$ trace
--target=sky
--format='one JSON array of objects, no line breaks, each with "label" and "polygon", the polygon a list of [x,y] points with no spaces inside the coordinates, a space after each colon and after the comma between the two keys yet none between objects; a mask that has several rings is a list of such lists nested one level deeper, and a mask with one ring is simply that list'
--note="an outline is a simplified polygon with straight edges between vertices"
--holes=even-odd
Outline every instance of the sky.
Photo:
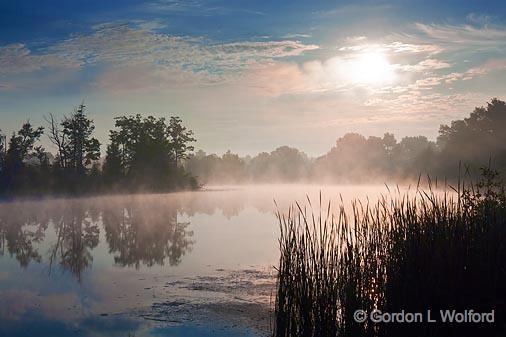
[{"label": "sky", "polygon": [[[114,117],[139,113],[161,117],[180,116],[197,138],[196,148],[212,153],[222,153],[228,150],[245,155],[272,150],[281,145],[294,146],[313,156],[326,153],[339,137],[349,132],[380,136],[387,131],[395,134],[398,140],[406,136],[423,135],[435,140],[440,125],[465,116],[494,97],[506,100],[506,1],[283,1],[216,1],[200,0],[104,1],[100,0],[52,1],[28,1],[2,1],[0,5],[0,129],[6,134],[13,133],[26,119],[37,125],[45,125],[44,117],[51,113],[62,117],[84,100],[89,116],[95,121],[97,136],[103,144],[107,144],[109,131],[114,125]],[[48,150],[53,150],[45,138]]]}]

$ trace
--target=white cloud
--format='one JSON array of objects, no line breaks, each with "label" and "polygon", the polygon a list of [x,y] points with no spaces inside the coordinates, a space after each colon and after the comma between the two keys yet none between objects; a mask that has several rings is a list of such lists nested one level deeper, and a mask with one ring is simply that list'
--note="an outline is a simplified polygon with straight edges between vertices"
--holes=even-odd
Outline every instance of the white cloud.
[{"label": "white cloud", "polygon": [[428,58],[414,65],[408,65],[410,64],[404,65],[396,65],[396,68],[405,71],[418,72],[422,72],[430,70],[436,70],[443,69],[451,67],[451,64],[444,61],[439,60],[430,58]]},{"label": "white cloud", "polygon": [[490,24],[492,21],[493,17],[489,15],[477,13],[471,13],[466,16],[466,18],[467,20],[472,23],[482,25]]},{"label": "white cloud", "polygon": [[281,38],[286,39],[303,38],[309,38],[313,35],[309,34],[298,33],[295,33],[291,34],[287,34],[281,37]]},{"label": "white cloud", "polygon": [[[213,80],[211,77],[201,74],[183,71],[179,69],[174,69],[148,64],[142,65],[133,65],[126,67],[113,67],[105,70],[92,85],[94,87],[99,90],[104,90],[108,92],[132,91],[138,93],[142,92],[147,93],[154,90],[159,91],[165,91],[175,89],[186,89],[193,87],[197,84],[212,84]],[[218,77],[215,81],[219,81]]]},{"label": "white cloud", "polygon": [[0,75],[18,74],[35,71],[47,67],[71,67],[75,65],[67,62],[56,55],[48,54],[33,54],[24,44],[18,43],[0,46]]},{"label": "white cloud", "polygon": [[397,116],[402,118],[415,120],[428,119],[444,120],[450,118],[455,118],[456,114],[464,115],[468,113],[472,107],[482,105],[490,96],[479,93],[465,92],[450,94],[446,94],[437,92],[429,93],[414,90],[404,94],[391,96],[375,97],[366,103],[368,105],[374,105],[381,111],[393,113],[393,117]]},{"label": "white cloud", "polygon": [[[253,64],[269,63],[273,60],[293,56],[297,56],[306,51],[317,49],[317,45],[311,45],[292,40],[272,41],[242,41],[227,43],[216,43],[199,38],[175,36],[155,32],[158,23],[150,24],[143,21],[134,25],[113,23],[94,26],[91,33],[77,35],[39,50],[35,53],[22,44],[12,44],[0,48],[0,75],[15,74],[53,67],[80,68],[102,64],[115,68],[124,67],[139,67],[152,68],[159,72],[165,70],[166,74],[154,76],[166,78],[175,73],[186,73],[194,79],[199,78],[205,82],[211,82],[231,76],[235,76]],[[206,76],[193,76],[193,74],[202,74]]]},{"label": "white cloud", "polygon": [[462,48],[483,47],[495,49],[502,49],[506,47],[506,30],[504,26],[483,25],[479,26],[468,24],[459,25],[439,24],[431,24],[415,23],[415,29],[421,34],[420,38],[435,42],[440,44],[447,48]]},{"label": "white cloud", "polygon": [[493,71],[499,71],[506,70],[506,58],[501,58],[503,59],[491,59],[482,64],[478,66],[474,67],[467,71],[467,75],[484,75],[489,73]]},{"label": "white cloud", "polygon": [[[436,45],[427,43],[421,43],[417,44],[411,43],[405,43],[398,41],[395,41],[387,43],[366,43],[350,45],[344,46],[339,48],[340,51],[364,52],[375,51],[398,53],[413,54],[420,53],[433,54],[437,53],[441,51],[440,47]],[[366,39],[362,37],[358,37],[361,39],[352,38],[351,42],[360,42]],[[350,42],[349,37],[345,41]]]},{"label": "white cloud", "polygon": [[345,41],[348,43],[356,43],[368,40],[366,36],[349,36],[345,38]]},{"label": "white cloud", "polygon": [[478,66],[472,67],[465,71],[461,72],[453,72],[446,74],[435,76],[428,77],[417,80],[414,85],[409,86],[410,88],[427,89],[431,89],[436,86],[444,83],[449,84],[453,83],[460,80],[470,80],[476,77],[486,75],[493,71],[499,71],[506,70],[506,59],[492,59]]}]

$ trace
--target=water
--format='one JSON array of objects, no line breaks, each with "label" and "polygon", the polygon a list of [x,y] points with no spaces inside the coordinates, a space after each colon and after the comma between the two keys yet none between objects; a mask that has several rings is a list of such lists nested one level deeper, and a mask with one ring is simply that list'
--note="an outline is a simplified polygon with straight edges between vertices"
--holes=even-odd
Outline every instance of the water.
[{"label": "water", "polygon": [[345,200],[368,197],[373,200],[387,189],[381,186],[355,186],[327,187],[293,185],[216,187],[204,191],[149,195],[135,195],[11,202],[0,204],[0,336],[268,336],[270,325],[270,311],[275,281],[274,268],[278,258],[278,228],[274,198],[282,212],[296,200],[304,202],[307,194],[317,204],[320,189],[326,199],[338,200],[340,193]]}]

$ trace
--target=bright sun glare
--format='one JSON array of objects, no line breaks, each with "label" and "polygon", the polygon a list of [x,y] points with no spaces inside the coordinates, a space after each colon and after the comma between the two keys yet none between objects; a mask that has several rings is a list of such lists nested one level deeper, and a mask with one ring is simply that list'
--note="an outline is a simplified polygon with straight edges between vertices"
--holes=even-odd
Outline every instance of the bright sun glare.
[{"label": "bright sun glare", "polygon": [[363,84],[378,84],[391,82],[393,78],[393,70],[391,65],[383,53],[377,52],[367,52],[359,55],[356,59],[351,62],[351,70],[353,73],[353,78],[355,82]]},{"label": "bright sun glare", "polygon": [[383,53],[375,51],[371,51],[367,52],[363,52],[347,62],[345,71],[347,76],[346,77],[353,82],[357,84],[372,85],[383,84],[392,82],[394,78],[394,72],[391,64]]}]

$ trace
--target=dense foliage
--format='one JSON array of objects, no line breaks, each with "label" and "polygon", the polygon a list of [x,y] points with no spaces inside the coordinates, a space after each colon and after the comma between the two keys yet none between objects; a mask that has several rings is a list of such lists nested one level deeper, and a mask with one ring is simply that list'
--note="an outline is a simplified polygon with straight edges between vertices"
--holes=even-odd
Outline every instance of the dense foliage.
[{"label": "dense foliage", "polygon": [[99,141],[94,137],[95,124],[86,114],[84,104],[80,104],[70,116],[65,116],[61,121],[50,114],[46,119],[48,125],[47,136],[56,149],[56,155],[51,154],[38,144],[46,130],[42,127],[35,127],[28,121],[6,141],[6,137],[0,137],[0,194],[6,195],[35,194],[62,194],[95,193],[107,191],[167,191],[176,189],[197,188],[196,179],[186,173],[181,163],[194,148],[189,144],[194,141],[193,132],[182,125],[181,118],[171,117],[168,123],[162,118],[134,116],[116,118],[116,129],[111,131],[105,162],[101,162]]},{"label": "dense foliage", "polygon": [[104,175],[108,184],[114,186],[125,186],[136,189],[156,190],[183,188],[196,185],[195,179],[189,176],[179,164],[193,148],[189,143],[194,141],[193,132],[182,125],[182,121],[177,117],[171,117],[168,125],[164,118],[157,119],[151,116],[144,118],[140,115],[116,118],[115,129],[110,132],[110,144],[107,149],[106,159],[104,167]]}]

